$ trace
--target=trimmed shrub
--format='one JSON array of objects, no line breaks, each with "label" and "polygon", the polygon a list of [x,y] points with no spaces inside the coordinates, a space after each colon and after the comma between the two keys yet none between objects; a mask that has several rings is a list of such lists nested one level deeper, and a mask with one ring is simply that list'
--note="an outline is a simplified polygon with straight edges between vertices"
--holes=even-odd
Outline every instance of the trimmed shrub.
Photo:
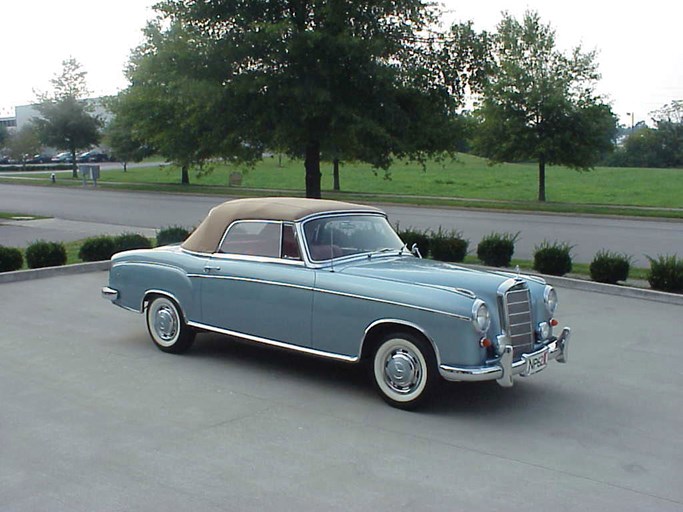
[{"label": "trimmed shrub", "polygon": [[617,284],[618,281],[626,281],[630,270],[630,257],[626,255],[622,255],[605,250],[600,250],[595,256],[589,267],[591,279],[598,282],[612,284]]},{"label": "trimmed shrub", "polygon": [[519,237],[519,231],[515,234],[507,233],[492,233],[483,238],[478,245],[477,250],[477,258],[486,265],[497,267],[509,267],[514,252],[515,244]]},{"label": "trimmed shrub", "polygon": [[413,228],[409,228],[406,230],[400,230],[397,224],[396,229],[397,233],[401,239],[411,251],[413,244],[417,244],[419,250],[422,257],[426,258],[430,251],[430,235],[425,231],[421,231]]},{"label": "trimmed shrub", "polygon": [[55,242],[50,242],[39,240],[28,246],[25,253],[27,265],[31,269],[48,267],[65,265],[67,260],[66,250],[64,244]]},{"label": "trimmed shrub", "polygon": [[16,248],[0,246],[0,272],[4,272],[15,271],[21,269],[23,265],[23,256],[20,250]]},{"label": "trimmed shrub", "polygon": [[647,257],[650,262],[650,270],[647,278],[650,285],[653,289],[663,291],[674,293],[683,293],[683,259],[679,259],[676,255],[668,256],[659,255],[657,259],[652,258],[648,255]]},{"label": "trimmed shrub", "polygon": [[92,237],[85,240],[80,249],[78,254],[80,259],[85,262],[100,261],[109,260],[115,251],[114,239],[112,237],[104,235],[105,236]]},{"label": "trimmed shrub", "polygon": [[533,268],[543,274],[562,276],[572,271],[571,246],[565,242],[560,243],[556,242],[551,243],[545,241],[540,245],[535,247]]},{"label": "trimmed shrub", "polygon": [[177,243],[183,242],[189,235],[190,231],[180,226],[171,226],[158,230],[156,237],[157,246],[162,246]]},{"label": "trimmed shrub", "polygon": [[430,241],[430,251],[433,258],[437,260],[449,262],[462,262],[466,256],[469,243],[470,242],[462,237],[462,233],[454,230],[445,233],[440,227],[437,233],[433,234]]},{"label": "trimmed shrub", "polygon": [[147,249],[152,247],[152,243],[150,239],[137,233],[124,233],[113,238],[114,248],[114,253],[116,253],[128,250],[139,249]]}]

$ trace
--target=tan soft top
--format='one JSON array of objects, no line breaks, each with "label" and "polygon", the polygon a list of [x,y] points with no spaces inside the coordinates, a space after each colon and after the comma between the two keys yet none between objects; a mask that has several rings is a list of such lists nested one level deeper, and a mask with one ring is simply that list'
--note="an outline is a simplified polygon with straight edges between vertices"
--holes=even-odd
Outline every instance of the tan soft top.
[{"label": "tan soft top", "polygon": [[196,252],[212,253],[216,251],[227,227],[236,220],[270,220],[297,221],[318,213],[345,211],[383,213],[379,209],[368,206],[336,201],[286,197],[272,197],[270,198],[251,198],[228,201],[213,208],[204,220],[182,245],[184,249]]}]

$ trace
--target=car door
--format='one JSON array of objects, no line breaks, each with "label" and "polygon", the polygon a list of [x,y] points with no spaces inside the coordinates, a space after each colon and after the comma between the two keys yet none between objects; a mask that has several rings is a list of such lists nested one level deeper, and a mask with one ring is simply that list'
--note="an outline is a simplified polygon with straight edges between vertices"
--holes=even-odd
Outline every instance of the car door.
[{"label": "car door", "polygon": [[310,346],[311,317],[314,274],[303,262],[294,226],[287,223],[268,221],[241,221],[232,224],[228,229],[217,252],[207,260],[201,287],[202,324],[231,333],[306,347]]}]

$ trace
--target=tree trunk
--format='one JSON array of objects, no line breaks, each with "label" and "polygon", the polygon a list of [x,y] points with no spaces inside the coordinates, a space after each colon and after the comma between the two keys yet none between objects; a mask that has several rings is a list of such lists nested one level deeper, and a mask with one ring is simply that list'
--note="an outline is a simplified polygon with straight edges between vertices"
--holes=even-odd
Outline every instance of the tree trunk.
[{"label": "tree trunk", "polygon": [[333,163],[333,190],[336,191],[340,191],[339,165],[339,158],[334,158]]},{"label": "tree trunk", "polygon": [[546,176],[545,169],[545,158],[542,154],[539,159],[539,178],[538,201],[541,202],[546,202],[546,191],[545,180]]},{"label": "tree trunk", "polygon": [[315,140],[307,142],[305,157],[305,170],[306,174],[305,178],[306,188],[306,197],[309,198],[321,199],[321,183],[320,160],[320,145],[319,141]]},{"label": "tree trunk", "polygon": [[70,150],[72,158],[72,178],[77,179],[78,177],[78,172],[76,158],[76,149],[72,147]]},{"label": "tree trunk", "polygon": [[181,168],[181,184],[185,185],[189,185],[189,167],[187,164],[183,164]]}]

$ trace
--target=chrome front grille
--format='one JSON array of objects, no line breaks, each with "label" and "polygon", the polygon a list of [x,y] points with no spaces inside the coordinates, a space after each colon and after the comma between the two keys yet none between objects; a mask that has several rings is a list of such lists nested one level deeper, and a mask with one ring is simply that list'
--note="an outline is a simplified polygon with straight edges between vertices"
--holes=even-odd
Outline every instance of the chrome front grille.
[{"label": "chrome front grille", "polygon": [[507,334],[513,347],[513,359],[518,360],[523,353],[532,351],[534,340],[534,333],[532,322],[529,291],[524,283],[517,283],[504,293],[503,298],[503,303],[505,315],[504,324]]}]

